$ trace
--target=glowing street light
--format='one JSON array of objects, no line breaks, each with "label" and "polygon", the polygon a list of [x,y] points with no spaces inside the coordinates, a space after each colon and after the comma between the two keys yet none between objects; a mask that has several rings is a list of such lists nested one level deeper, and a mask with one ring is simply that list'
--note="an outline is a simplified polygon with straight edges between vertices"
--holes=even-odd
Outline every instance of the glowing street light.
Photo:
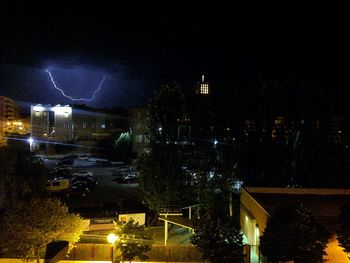
[{"label": "glowing street light", "polygon": [[114,233],[110,233],[109,235],[108,233],[107,240],[110,244],[114,244],[115,242],[119,240],[119,236],[115,235]]},{"label": "glowing street light", "polygon": [[119,236],[118,236],[113,233],[109,233],[107,237],[107,240],[111,245],[112,252],[111,253],[112,263],[114,262],[113,249],[114,249],[113,244],[114,246],[115,242],[119,240]]}]

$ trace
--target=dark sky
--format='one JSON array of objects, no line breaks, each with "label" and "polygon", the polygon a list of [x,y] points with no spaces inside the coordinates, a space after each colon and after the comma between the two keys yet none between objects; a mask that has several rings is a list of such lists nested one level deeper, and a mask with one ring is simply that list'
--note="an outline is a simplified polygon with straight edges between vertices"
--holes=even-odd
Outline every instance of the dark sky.
[{"label": "dark sky", "polygon": [[289,78],[307,81],[323,87],[336,96],[342,97],[349,95],[350,33],[350,18],[345,7],[324,5],[318,3],[298,5],[291,1],[280,1],[284,4],[273,1],[248,2],[246,6],[199,3],[193,6],[179,1],[176,5],[167,5],[145,4],[141,6],[135,1],[133,7],[122,7],[116,4],[108,6],[104,4],[89,6],[50,6],[38,8],[34,7],[3,7],[0,12],[0,85],[1,95],[9,96],[17,100],[35,103],[70,103],[53,86],[45,69],[50,69],[57,84],[67,94],[76,98],[90,98],[93,94],[102,78],[106,79],[96,97],[89,105],[103,107],[136,105],[146,103],[154,90],[163,83],[179,81],[189,93],[202,73],[207,75],[218,94],[238,94],[249,88],[259,75],[271,80]]}]

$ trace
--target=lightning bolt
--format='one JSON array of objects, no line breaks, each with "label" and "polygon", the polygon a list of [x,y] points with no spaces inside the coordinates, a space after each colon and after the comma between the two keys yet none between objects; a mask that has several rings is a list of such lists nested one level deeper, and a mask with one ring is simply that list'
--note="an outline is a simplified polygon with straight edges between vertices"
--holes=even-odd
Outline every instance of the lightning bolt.
[{"label": "lightning bolt", "polygon": [[65,94],[63,90],[58,87],[55,82],[51,72],[49,70],[45,69],[45,72],[47,72],[54,87],[56,89],[61,92],[62,95],[67,98],[73,101],[85,101],[90,102],[94,100],[96,96],[97,92],[98,92],[101,90],[104,80],[105,82],[106,76],[103,76],[103,77],[99,84],[97,89],[94,92],[92,97],[90,98],[74,98],[70,96]]}]

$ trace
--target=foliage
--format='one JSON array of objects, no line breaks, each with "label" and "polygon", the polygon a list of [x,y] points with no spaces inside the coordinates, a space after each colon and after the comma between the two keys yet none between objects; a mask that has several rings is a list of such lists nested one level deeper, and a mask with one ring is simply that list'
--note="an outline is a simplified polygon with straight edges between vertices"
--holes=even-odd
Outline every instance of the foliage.
[{"label": "foliage", "polygon": [[58,200],[52,199],[46,199],[33,198],[32,200],[19,202],[12,208],[7,210],[4,215],[1,230],[0,239],[1,253],[3,256],[18,257],[25,260],[33,258],[37,259],[41,256],[45,249],[46,245],[52,241],[59,240],[66,240],[72,245],[77,242],[86,226],[84,222],[79,215],[69,213],[67,207]]},{"label": "foliage", "polygon": [[345,252],[348,253],[350,252],[350,204],[346,204],[342,209],[338,219],[339,225],[336,232],[338,241],[339,241],[341,247],[342,246],[343,247]]},{"label": "foliage", "polygon": [[132,158],[132,140],[129,132],[123,132],[125,133],[121,133],[119,137],[116,141],[116,153],[120,160],[124,162],[130,162]]},{"label": "foliage", "polygon": [[144,194],[145,199],[149,205],[151,209],[158,211],[162,206],[175,205],[183,205],[188,203],[191,198],[191,175],[185,172],[182,168],[182,155],[179,150],[178,146],[169,144],[170,145],[155,145],[153,148],[151,153],[141,157],[138,162],[138,170],[140,174],[140,187]]},{"label": "foliage", "polygon": [[96,144],[97,148],[92,150],[94,154],[111,160],[122,161],[127,163],[130,162],[133,157],[132,148],[132,141],[129,132],[117,132],[110,136],[98,141]]},{"label": "foliage", "polygon": [[151,247],[144,242],[147,242],[147,238],[145,234],[144,226],[139,225],[136,221],[136,224],[133,220],[129,220],[125,225],[120,225],[115,234],[120,237],[119,241],[116,245],[116,249],[120,249],[122,259],[130,261],[136,258],[142,261],[146,260],[148,257],[144,254],[152,249]]},{"label": "foliage", "polygon": [[184,156],[183,152],[184,147],[177,144],[179,126],[184,113],[184,98],[179,85],[175,84],[162,86],[156,93],[151,102],[150,107],[149,119],[150,153],[141,157],[138,162],[138,169],[140,173],[140,187],[144,194],[145,198],[151,209],[158,211],[162,206],[187,204],[191,198],[191,176],[182,169]]},{"label": "foliage", "polygon": [[269,262],[284,262],[292,260],[297,263],[306,262],[323,262],[322,258],[324,254],[324,250],[327,243],[329,235],[326,231],[314,218],[310,210],[300,203],[298,204],[286,204],[276,208],[275,212],[268,222],[263,235],[260,238],[260,244],[259,248],[262,254],[268,258]]},{"label": "foliage", "polygon": [[210,154],[211,149],[204,150],[206,147],[201,147],[204,152],[196,154],[204,154],[205,151],[207,156],[212,158],[204,159],[199,163],[195,165],[199,173],[197,176],[197,200],[200,205],[199,218],[194,220],[195,232],[192,239],[192,243],[198,247],[202,251],[204,258],[214,262],[244,262],[243,247],[243,238],[240,229],[238,220],[239,216],[239,206],[238,197],[233,203],[232,196],[236,197],[233,193],[234,166],[228,165],[230,158],[219,149],[216,149],[215,155]]},{"label": "foliage", "polygon": [[165,85],[155,92],[154,97],[151,101],[150,105],[149,122],[150,138],[151,144],[157,143],[176,142],[178,135],[178,131],[179,125],[184,115],[185,109],[184,95],[182,94],[182,90],[181,86],[176,83],[172,85]]},{"label": "foliage", "polygon": [[235,223],[232,218],[226,217],[218,217],[216,213],[209,211],[200,217],[200,218],[196,224],[195,232],[192,238],[192,243],[198,247],[202,251],[204,259],[208,259],[212,262],[230,262],[237,263],[244,262],[243,245],[243,238],[238,224]]},{"label": "foliage", "polygon": [[34,159],[29,151],[29,146],[12,142],[12,144],[10,141],[8,146],[0,148],[0,208],[11,207],[19,200],[33,196],[39,196],[45,194],[46,188],[45,190],[47,170],[43,165],[33,162]]}]

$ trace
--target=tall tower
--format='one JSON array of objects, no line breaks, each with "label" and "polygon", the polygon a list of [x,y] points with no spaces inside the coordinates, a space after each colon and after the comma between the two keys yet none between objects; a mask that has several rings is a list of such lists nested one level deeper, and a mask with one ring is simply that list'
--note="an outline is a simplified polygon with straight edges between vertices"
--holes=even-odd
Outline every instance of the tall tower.
[{"label": "tall tower", "polygon": [[206,80],[205,82],[205,77],[206,76],[202,75],[201,81],[197,83],[196,88],[196,94],[203,95],[209,95],[210,93],[209,84]]}]

